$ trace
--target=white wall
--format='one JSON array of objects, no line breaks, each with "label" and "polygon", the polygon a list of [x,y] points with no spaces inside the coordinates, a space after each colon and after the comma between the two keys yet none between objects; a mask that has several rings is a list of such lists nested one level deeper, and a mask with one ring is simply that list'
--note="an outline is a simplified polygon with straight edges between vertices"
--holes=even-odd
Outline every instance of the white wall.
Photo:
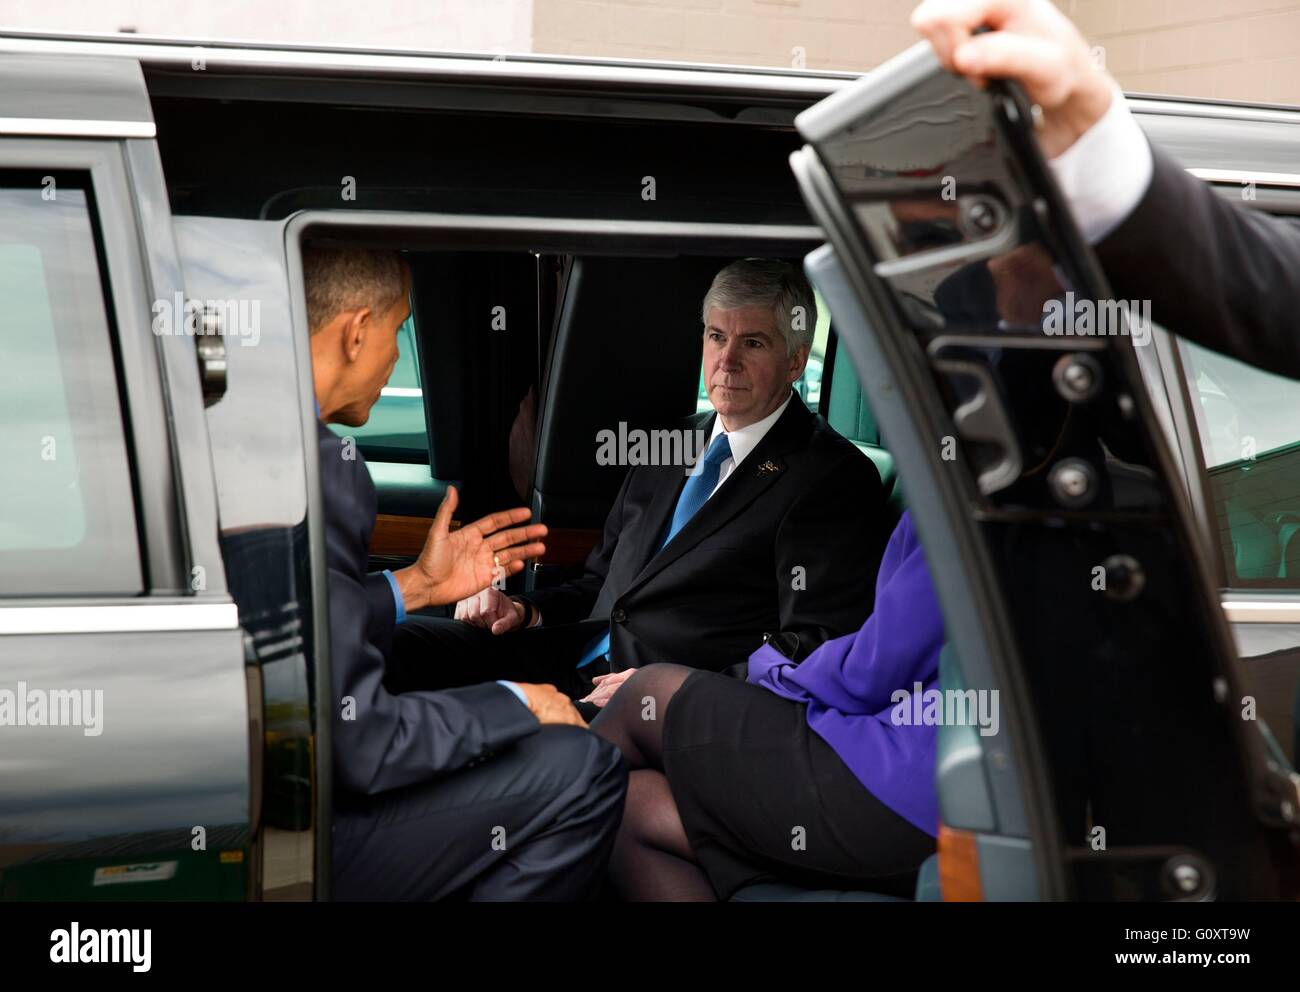
[{"label": "white wall", "polygon": [[[785,66],[801,61],[809,68],[867,70],[917,40],[907,16],[919,0],[361,0],[0,0],[0,27],[109,32],[132,26],[140,33],[232,39],[426,49],[531,52]],[[1300,104],[1300,0],[1056,0],[1094,44],[1105,48],[1107,66],[1129,90]]]},{"label": "white wall", "polygon": [[130,26],[140,34],[366,46],[477,50],[495,52],[527,52],[532,50],[533,0],[333,0],[123,0],[0,0],[0,25],[6,28],[113,33]]}]

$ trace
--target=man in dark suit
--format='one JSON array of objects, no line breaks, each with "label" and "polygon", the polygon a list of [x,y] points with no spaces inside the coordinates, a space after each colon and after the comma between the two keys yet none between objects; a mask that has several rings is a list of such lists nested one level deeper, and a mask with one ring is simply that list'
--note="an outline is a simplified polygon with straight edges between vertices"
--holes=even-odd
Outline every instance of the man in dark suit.
[{"label": "man in dark suit", "polygon": [[393,630],[408,609],[455,602],[543,551],[541,525],[520,526],[530,514],[525,508],[494,514],[450,532],[457,497],[454,487],[442,503],[418,562],[395,573],[365,574],[376,509],[375,490],[355,443],[326,429],[325,422],[362,426],[397,360],[397,330],[408,314],[409,271],[396,253],[343,249],[307,249],[304,264],[315,388],[329,581],[330,645],[333,678],[334,836],[334,895],[341,899],[434,899],[457,892],[482,900],[567,900],[593,896],[603,874],[622,809],[627,775],[617,749],[588,732],[569,700],[550,686],[487,682],[441,692],[389,693],[383,685]]},{"label": "man in dark suit", "polygon": [[1300,302],[1300,226],[1238,205],[1216,194],[1210,186],[1189,174],[1161,150],[1152,148],[1151,179],[1138,205],[1095,248],[1117,298],[1151,298],[1154,320],[1180,335],[1271,372],[1300,380],[1300,335],[1297,331],[1296,310]]},{"label": "man in dark suit", "polygon": [[[927,0],[915,10],[911,22],[931,42],[941,63],[979,85],[991,78],[1015,78],[1042,111],[1038,140],[1083,236],[1092,244],[1117,299],[1151,300],[1151,318],[1174,333],[1268,371],[1300,379],[1300,340],[1293,317],[1300,300],[1300,227],[1224,199],[1146,140],[1115,81],[1096,65],[1089,46],[1075,26],[1047,0]],[[1300,691],[1292,709],[1297,718],[1292,754],[1300,756]],[[980,25],[992,30],[973,35]]]},{"label": "man in dark suit", "polygon": [[657,661],[722,671],[753,652],[766,636],[780,636],[800,659],[827,639],[855,631],[871,611],[875,576],[890,527],[881,480],[872,462],[804,405],[791,388],[807,364],[817,307],[807,279],[787,262],[746,258],[724,268],[715,279],[702,305],[705,384],[716,413],[702,414],[687,425],[687,437],[703,437],[703,455],[689,476],[682,465],[640,465],[629,470],[582,576],[559,586],[511,598],[492,586],[458,604],[455,621],[418,619],[401,627],[396,651],[409,684],[458,685],[490,676],[548,681],[598,707],[635,668]]}]

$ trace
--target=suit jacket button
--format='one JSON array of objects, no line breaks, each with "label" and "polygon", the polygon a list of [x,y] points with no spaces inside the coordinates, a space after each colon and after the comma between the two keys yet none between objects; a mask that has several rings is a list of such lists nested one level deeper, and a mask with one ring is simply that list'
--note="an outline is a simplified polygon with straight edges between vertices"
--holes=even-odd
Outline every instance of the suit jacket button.
[{"label": "suit jacket button", "polygon": [[615,609],[611,615],[611,619],[613,622],[621,624],[625,622],[627,617],[625,611],[621,609]]}]

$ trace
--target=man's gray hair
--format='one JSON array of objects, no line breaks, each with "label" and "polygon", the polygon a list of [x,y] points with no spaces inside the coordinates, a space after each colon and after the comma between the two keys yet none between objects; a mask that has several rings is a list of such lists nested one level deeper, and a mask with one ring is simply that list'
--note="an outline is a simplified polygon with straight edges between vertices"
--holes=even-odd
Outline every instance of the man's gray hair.
[{"label": "man's gray hair", "polygon": [[811,347],[817,320],[817,310],[813,290],[803,273],[793,265],[776,259],[746,258],[729,263],[715,277],[703,301],[702,320],[706,325],[710,308],[729,310],[752,307],[767,307],[772,309],[777,325],[784,337],[789,355],[793,355],[800,346]]},{"label": "man's gray hair", "polygon": [[406,292],[407,265],[397,251],[354,248],[306,247],[303,252],[303,265],[309,327],[313,335],[341,312],[369,307],[377,315],[386,314],[401,301]]}]

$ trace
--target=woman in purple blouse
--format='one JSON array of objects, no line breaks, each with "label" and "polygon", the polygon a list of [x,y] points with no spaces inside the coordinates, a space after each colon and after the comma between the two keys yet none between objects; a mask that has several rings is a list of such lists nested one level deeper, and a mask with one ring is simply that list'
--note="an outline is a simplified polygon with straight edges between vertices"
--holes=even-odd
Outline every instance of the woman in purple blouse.
[{"label": "woman in purple blouse", "polygon": [[640,669],[621,686],[590,728],[620,746],[631,771],[626,809],[610,865],[611,878],[623,898],[635,900],[724,900],[748,883],[774,879],[806,885],[867,889],[909,895],[920,863],[934,851],[939,818],[934,779],[936,727],[891,721],[891,712],[900,711],[895,691],[937,688],[939,656],[944,638],[942,618],[919,542],[906,512],[891,536],[878,576],[874,611],[859,631],[827,642],[799,663],[789,660],[770,641],[749,657],[748,681],[676,665],[653,665]]}]

